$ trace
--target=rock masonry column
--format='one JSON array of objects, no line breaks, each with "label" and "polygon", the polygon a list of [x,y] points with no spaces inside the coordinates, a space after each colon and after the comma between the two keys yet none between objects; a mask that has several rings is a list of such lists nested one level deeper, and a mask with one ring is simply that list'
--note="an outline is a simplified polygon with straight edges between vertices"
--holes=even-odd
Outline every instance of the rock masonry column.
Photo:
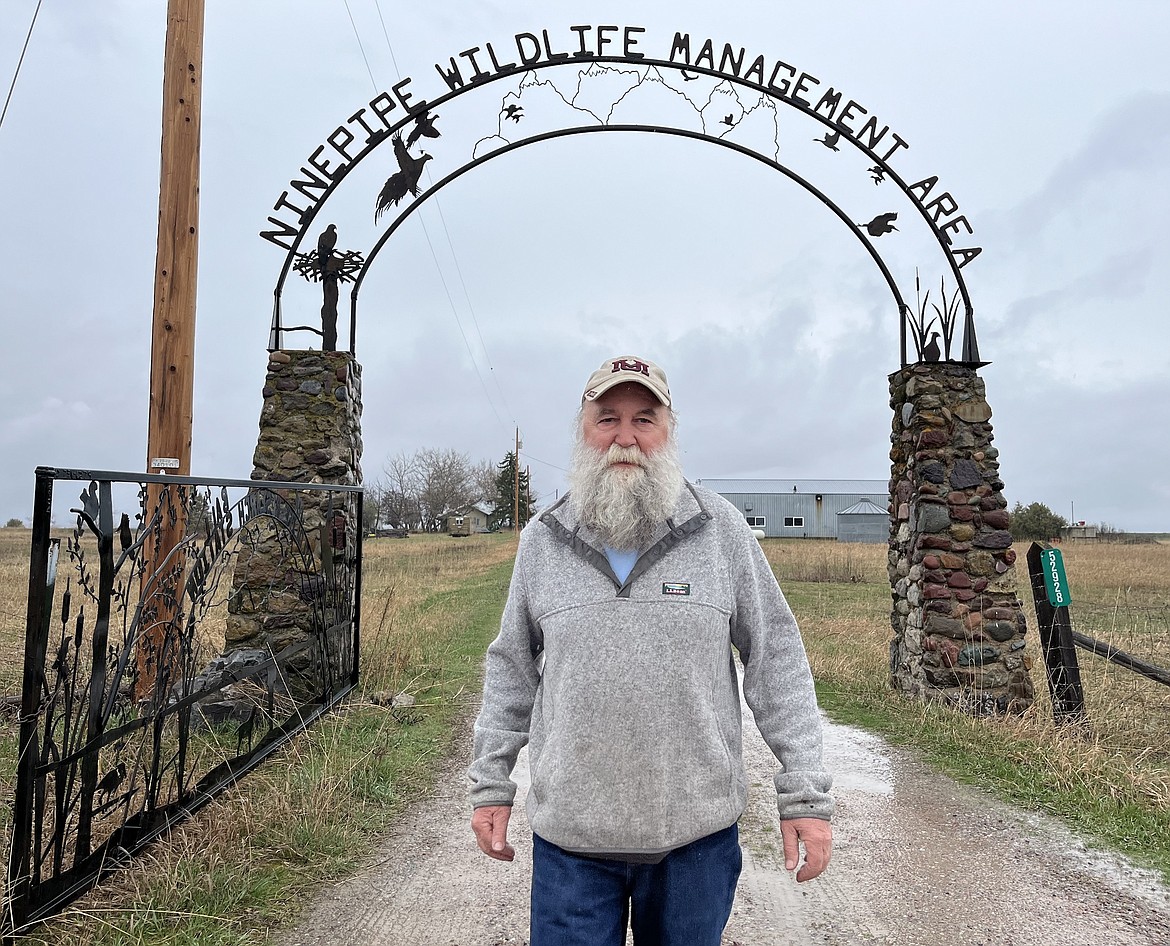
[{"label": "rock masonry column", "polygon": [[252,479],[316,483],[357,484],[361,482],[361,367],[348,352],[278,351],[270,353],[260,418],[260,432],[255,452]]},{"label": "rock masonry column", "polygon": [[[346,620],[346,615],[323,614],[320,590],[324,571],[352,548],[358,523],[348,521],[340,495],[302,493],[289,495],[290,502],[303,502],[303,538],[300,550],[275,528],[250,536],[236,561],[226,631],[224,662],[230,667],[280,652],[304,638],[321,632],[320,624]],[[348,352],[277,351],[270,353],[251,479],[319,484],[357,484],[361,482],[361,367]],[[319,655],[307,650],[288,670],[310,682],[316,674]]]},{"label": "rock masonry column", "polygon": [[940,701],[975,714],[1020,713],[1031,704],[1034,692],[1030,677],[1031,657],[1025,653],[1025,613],[1018,594],[1015,561],[1006,506],[983,380],[968,366],[941,362],[913,364],[889,376],[893,417],[891,460],[891,531],[888,569],[893,595],[890,670],[892,687],[918,699]]}]

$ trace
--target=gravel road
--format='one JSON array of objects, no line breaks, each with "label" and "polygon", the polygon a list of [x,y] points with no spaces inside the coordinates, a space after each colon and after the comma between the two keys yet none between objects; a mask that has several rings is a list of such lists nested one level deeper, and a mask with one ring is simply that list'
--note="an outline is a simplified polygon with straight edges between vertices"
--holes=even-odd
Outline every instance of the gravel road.
[{"label": "gravel road", "polygon": [[[836,776],[835,851],[830,869],[817,880],[799,886],[783,868],[769,779],[774,764],[745,707],[745,755],[752,792],[740,830],[746,854],[736,904],[724,938],[724,946],[857,946],[870,943],[894,946],[1165,946],[1170,943],[1170,890],[1153,875],[1091,848],[1049,818],[1020,811],[932,771],[907,754],[860,730],[826,722],[826,763]],[[516,774],[522,788],[509,836],[518,853],[512,864],[493,861],[478,853],[468,825],[462,757],[449,761],[434,794],[405,816],[369,865],[357,875],[320,892],[298,924],[273,937],[282,946],[335,946],[339,941],[367,946],[501,946],[526,945],[531,837],[520,804],[527,785],[527,758],[523,753]]]}]

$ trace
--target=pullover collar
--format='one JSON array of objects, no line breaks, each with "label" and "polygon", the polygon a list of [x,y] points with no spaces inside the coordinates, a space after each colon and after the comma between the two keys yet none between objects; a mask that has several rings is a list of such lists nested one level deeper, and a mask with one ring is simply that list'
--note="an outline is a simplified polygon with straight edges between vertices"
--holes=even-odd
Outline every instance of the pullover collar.
[{"label": "pullover collar", "polygon": [[684,539],[703,528],[712,518],[689,481],[685,483],[672,515],[656,529],[654,539],[649,547],[642,551],[624,583],[615,575],[603,550],[603,544],[593,531],[579,522],[566,493],[562,498],[539,517],[539,521],[548,528],[557,539],[611,580],[614,584],[618,597],[628,598],[634,581]]}]

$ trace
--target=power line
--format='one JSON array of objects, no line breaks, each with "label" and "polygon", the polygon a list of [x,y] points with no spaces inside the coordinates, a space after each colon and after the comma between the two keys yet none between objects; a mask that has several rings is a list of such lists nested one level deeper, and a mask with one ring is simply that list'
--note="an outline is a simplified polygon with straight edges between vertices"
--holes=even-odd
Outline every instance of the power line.
[{"label": "power line", "polygon": [[[437,197],[433,202],[438,214],[474,327],[490,373],[506,412],[513,418],[513,423],[518,425],[497,377],[479,325],[474,306],[471,299],[444,215]],[[397,78],[401,80],[402,76],[394,53],[380,5],[380,0],[374,0],[385,40]],[[426,167],[425,172],[433,184],[433,180],[430,169]]]},{"label": "power line", "polygon": [[387,46],[390,52],[391,59],[397,76],[401,80],[401,74],[390,42],[386,25],[380,6],[379,0],[375,0],[375,4]]},{"label": "power line", "polygon": [[375,92],[379,91],[374,78],[370,64],[360,37],[360,35],[349,4],[349,0],[344,0],[345,6],[360,50]]},{"label": "power line", "polygon": [[570,472],[564,468],[543,460],[532,455],[526,451],[522,451],[525,457],[530,460],[563,472],[567,474]]},{"label": "power line", "polygon": [[419,220],[443,287],[456,322],[485,395],[492,410],[501,426],[506,427],[496,408],[484,381],[459,317],[435,250],[424,222],[420,215]]},{"label": "power line", "polygon": [[[507,427],[500,416],[481,373],[475,356],[463,327],[437,255],[424,220],[420,214],[417,218],[420,224],[430,251],[439,277],[458,328],[490,408],[502,427]],[[361,40],[359,31],[349,6],[349,0],[345,0],[345,4],[356,39],[365,61],[374,91],[378,92],[378,86],[373,74]],[[401,78],[393,51],[379,4],[377,8],[383,31],[396,73]],[[448,233],[447,238],[458,272],[458,262]],[[445,219],[442,226],[446,232]],[[439,216],[442,220],[441,210]],[[475,315],[472,311],[473,321]],[[476,327],[478,332],[478,323]],[[486,356],[486,347],[484,351]]]},{"label": "power line", "polygon": [[491,359],[482,335],[475,312],[450,235],[441,208],[436,197],[435,205],[443,227],[467,305],[492,378],[503,402],[506,412],[515,419],[494,370]]},{"label": "power line", "polygon": [[0,113],[0,127],[2,125],[10,104],[17,80],[33,31],[42,2],[42,0],[38,0],[26,38],[22,49],[6,99],[3,109]]}]

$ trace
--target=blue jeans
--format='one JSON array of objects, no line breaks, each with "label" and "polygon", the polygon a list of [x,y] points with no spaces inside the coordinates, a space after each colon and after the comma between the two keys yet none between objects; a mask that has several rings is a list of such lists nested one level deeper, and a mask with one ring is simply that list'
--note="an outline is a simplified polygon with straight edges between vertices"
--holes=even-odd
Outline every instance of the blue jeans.
[{"label": "blue jeans", "polygon": [[590,858],[566,851],[534,835],[530,946],[624,946],[627,924],[631,925],[636,946],[719,946],[721,934],[729,918],[742,861],[737,824],[672,851],[658,864],[640,864]]}]

